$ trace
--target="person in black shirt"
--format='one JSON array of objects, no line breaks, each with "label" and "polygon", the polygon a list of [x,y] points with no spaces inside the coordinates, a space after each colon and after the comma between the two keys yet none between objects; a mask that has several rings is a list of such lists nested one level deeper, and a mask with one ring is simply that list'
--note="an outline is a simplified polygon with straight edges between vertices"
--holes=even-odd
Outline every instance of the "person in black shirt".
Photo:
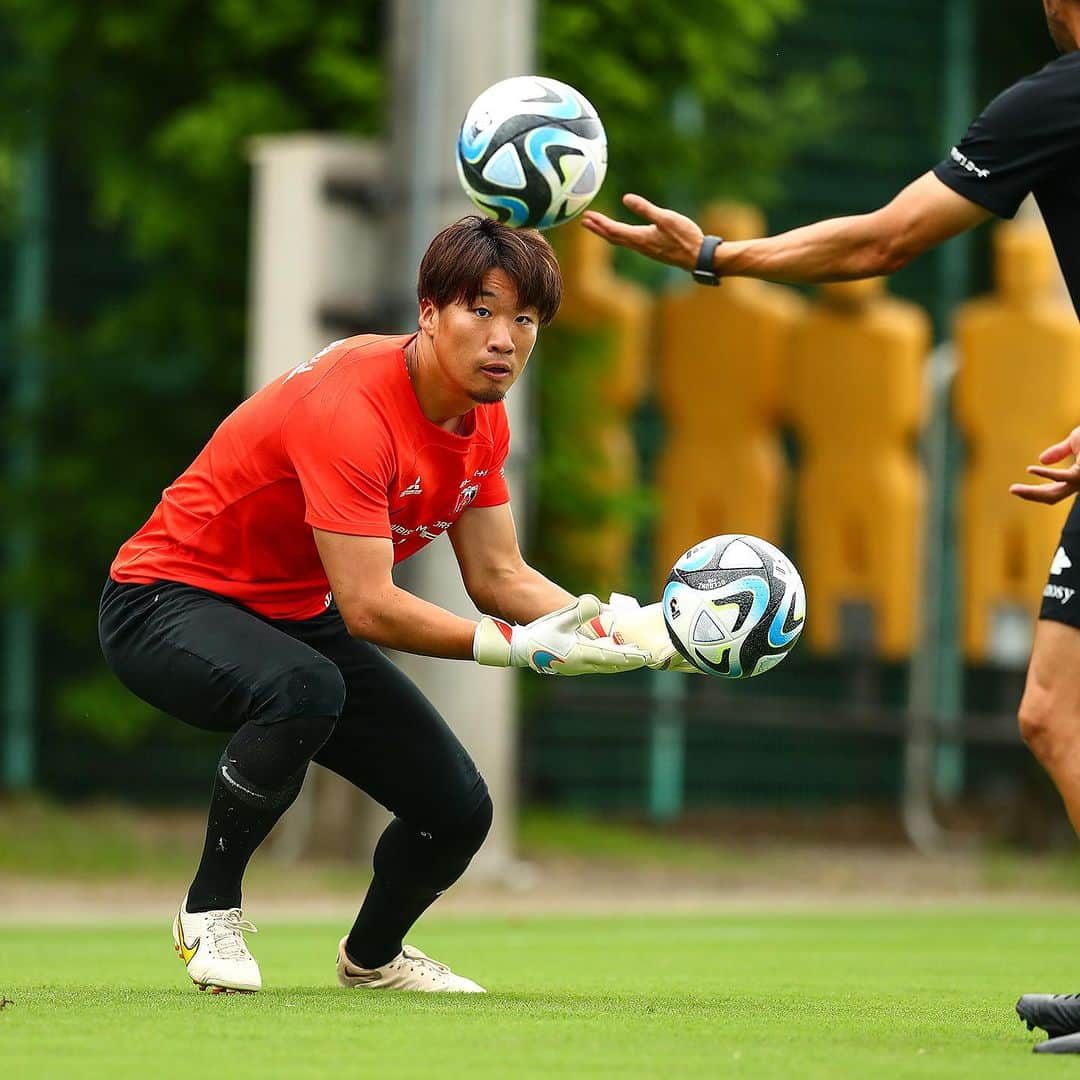
[{"label": "person in black shirt", "polygon": [[[705,235],[691,219],[630,193],[623,198],[624,206],[650,224],[630,226],[591,210],[582,217],[586,227],[606,240],[692,272],[698,283],[716,285],[723,276],[744,276],[803,284],[890,275],[924,252],[994,216],[1011,219],[1029,193],[1035,197],[1044,218],[1075,308],[1080,315],[1080,0],[1043,0],[1050,33],[1062,56],[1004,91],[988,106],[945,160],[900,192],[889,204],[871,213],[823,221],[772,237],[729,243]],[[1057,785],[1074,827],[1080,831],[1080,502],[1076,500],[1051,567],[1019,714],[1021,735]],[[1048,483],[1012,485],[1010,493],[1030,501],[1052,505],[1080,491],[1080,425],[1063,440],[1043,451],[1030,473]],[[1055,1036],[1038,1047],[1049,1052],[1080,1052],[1080,1023],[1080,995],[1025,995],[1017,1005],[1021,1018]],[[1060,467],[1071,456],[1075,463]]]}]

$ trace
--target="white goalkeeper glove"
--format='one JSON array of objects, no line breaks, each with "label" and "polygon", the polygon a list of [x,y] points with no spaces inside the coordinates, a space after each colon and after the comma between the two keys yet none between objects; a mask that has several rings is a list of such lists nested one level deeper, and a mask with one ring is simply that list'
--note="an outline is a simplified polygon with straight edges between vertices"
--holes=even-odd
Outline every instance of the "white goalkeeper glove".
[{"label": "white goalkeeper glove", "polygon": [[562,608],[522,626],[513,626],[499,619],[486,615],[481,617],[474,639],[473,651],[475,660],[482,665],[502,667],[529,667],[540,674],[557,675],[607,674],[633,670],[643,666],[647,658],[645,652],[633,644],[617,643],[597,631],[595,626],[586,627],[599,617],[604,607],[597,597],[587,594]]},{"label": "white goalkeeper glove", "polygon": [[642,607],[635,598],[613,592],[608,604],[602,605],[601,615],[587,626],[586,633],[610,637],[617,643],[636,646],[647,653],[646,666],[653,669],[702,674],[700,670],[685,659],[672,642],[663,616],[662,605],[658,602]]}]

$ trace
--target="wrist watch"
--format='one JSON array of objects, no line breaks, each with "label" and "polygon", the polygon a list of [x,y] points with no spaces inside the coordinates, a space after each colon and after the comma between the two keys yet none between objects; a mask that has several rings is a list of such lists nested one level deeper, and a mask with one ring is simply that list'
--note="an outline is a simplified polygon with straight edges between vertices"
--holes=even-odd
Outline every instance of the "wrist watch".
[{"label": "wrist watch", "polygon": [[713,286],[719,286],[721,282],[720,276],[715,272],[713,262],[716,249],[724,242],[722,238],[714,235],[706,235],[703,239],[699,253],[696,267],[692,272],[692,279],[699,284]]}]

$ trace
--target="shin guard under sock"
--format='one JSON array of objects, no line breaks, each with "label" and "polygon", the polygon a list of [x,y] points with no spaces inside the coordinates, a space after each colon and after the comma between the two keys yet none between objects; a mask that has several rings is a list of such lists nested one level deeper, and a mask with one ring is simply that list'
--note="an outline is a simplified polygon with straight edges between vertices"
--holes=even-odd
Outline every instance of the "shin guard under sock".
[{"label": "shin guard under sock", "polygon": [[188,896],[188,911],[216,910],[240,905],[242,877],[249,859],[299,793],[309,761],[333,731],[337,717],[300,716],[265,724],[248,721],[234,734],[220,760],[215,779],[202,858]]},{"label": "shin guard under sock", "polygon": [[276,792],[262,788],[241,774],[226,753],[219,763],[211,799],[206,837],[201,861],[188,893],[186,907],[191,912],[240,907],[242,878],[251,856],[300,792],[307,764]]}]

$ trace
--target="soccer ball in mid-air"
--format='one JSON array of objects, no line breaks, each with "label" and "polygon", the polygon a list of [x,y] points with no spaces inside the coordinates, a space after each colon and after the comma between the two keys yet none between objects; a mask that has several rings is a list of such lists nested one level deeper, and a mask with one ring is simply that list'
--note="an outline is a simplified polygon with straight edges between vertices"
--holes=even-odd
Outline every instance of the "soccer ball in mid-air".
[{"label": "soccer ball in mid-air", "polygon": [[789,559],[772,544],[751,535],[728,534],[710,538],[692,547],[679,558],[669,576],[662,598],[664,618],[672,642],[681,654],[701,672],[719,677],[740,678],[756,676],[776,666],[790,651],[801,634],[805,618],[805,590],[798,572]]},{"label": "soccer ball in mid-air", "polygon": [[492,85],[475,100],[464,118],[457,144],[457,168],[464,191],[483,212],[512,227],[549,228],[573,219],[587,207],[603,183],[607,164],[606,135],[595,109],[583,95],[565,83],[542,76],[516,76]]}]

